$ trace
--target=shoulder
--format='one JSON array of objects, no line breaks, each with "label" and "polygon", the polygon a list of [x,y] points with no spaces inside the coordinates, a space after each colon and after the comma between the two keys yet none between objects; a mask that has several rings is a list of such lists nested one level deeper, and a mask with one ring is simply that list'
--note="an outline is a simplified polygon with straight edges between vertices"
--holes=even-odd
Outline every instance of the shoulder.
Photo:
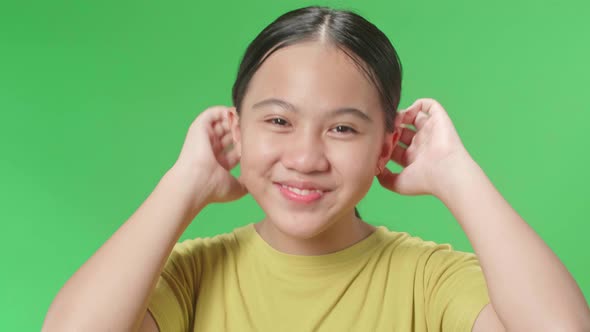
[{"label": "shoulder", "polygon": [[449,243],[438,243],[415,236],[407,232],[393,231],[384,226],[378,226],[379,237],[385,248],[398,253],[410,253],[417,254],[426,252],[443,251],[453,251],[453,246]]},{"label": "shoulder", "polygon": [[175,258],[182,257],[196,259],[206,259],[209,257],[219,258],[219,256],[224,256],[228,253],[237,251],[239,248],[238,238],[243,234],[248,226],[242,226],[231,231],[219,234],[213,236],[192,238],[180,241],[174,245],[170,257]]},{"label": "shoulder", "polygon": [[384,226],[379,226],[378,229],[382,245],[380,249],[393,259],[402,260],[406,263],[411,263],[425,267],[432,265],[444,265],[465,262],[477,264],[477,257],[474,253],[455,250],[450,243],[438,243],[415,236],[407,232],[401,232],[389,230]]}]

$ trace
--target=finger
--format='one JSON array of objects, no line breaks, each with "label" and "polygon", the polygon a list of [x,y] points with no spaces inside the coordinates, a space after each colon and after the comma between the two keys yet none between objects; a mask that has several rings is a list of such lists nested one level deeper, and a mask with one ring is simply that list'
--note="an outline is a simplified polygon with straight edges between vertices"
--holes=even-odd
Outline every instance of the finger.
[{"label": "finger", "polygon": [[213,106],[200,113],[192,123],[189,130],[202,130],[196,128],[203,128],[208,131],[211,135],[215,135],[216,133],[213,129],[217,123],[220,123],[226,115],[223,115],[229,112],[230,108],[223,106]]},{"label": "finger", "polygon": [[236,150],[235,149],[226,153],[224,157],[227,163],[228,169],[232,169],[238,164],[240,160],[240,156]]},{"label": "finger", "polygon": [[401,133],[399,141],[400,141],[406,145],[410,145],[412,142],[413,137],[416,135],[416,131],[412,130],[409,126],[405,124],[401,124],[399,127],[404,128]]},{"label": "finger", "polygon": [[394,128],[398,128],[403,123],[405,114],[403,110],[397,112],[394,121]]},{"label": "finger", "polygon": [[226,153],[234,149],[234,144],[232,135],[228,134],[227,134],[222,137],[220,141],[220,142],[223,153]]},{"label": "finger", "polygon": [[393,150],[391,156],[391,160],[403,167],[407,167],[408,166],[407,153],[406,148],[405,148],[400,145],[396,145]]},{"label": "finger", "polygon": [[215,121],[217,122],[213,123],[213,128],[215,135],[219,137],[221,139],[225,134],[229,132],[222,124],[221,121]]},{"label": "finger", "polygon": [[399,174],[397,173],[392,173],[388,168],[384,168],[384,170],[378,175],[377,176],[379,183],[384,187],[392,191],[397,192],[398,192],[397,187],[397,181]]},{"label": "finger", "polygon": [[220,137],[216,135],[212,135],[214,136],[211,138],[211,143],[212,149],[215,155],[225,154],[231,150],[233,149],[233,140],[230,134],[225,134],[224,136]]},{"label": "finger", "polygon": [[210,136],[210,142],[213,153],[216,155],[223,151],[223,147],[220,140],[218,136],[213,133],[212,133],[208,136]]},{"label": "finger", "polygon": [[221,144],[223,147],[225,149],[233,146],[233,138],[231,134],[232,133],[225,133],[221,138],[220,140]]},{"label": "finger", "polygon": [[431,116],[431,115],[425,112],[421,111],[419,111],[416,116],[413,120],[413,122],[412,122],[417,129],[418,130],[422,129]]},{"label": "finger", "polygon": [[433,114],[439,112],[442,107],[435,99],[429,98],[418,98],[411,106],[411,107],[415,107],[419,110],[432,115]]},{"label": "finger", "polygon": [[218,155],[217,160],[219,164],[222,167],[227,171],[229,171],[232,169],[232,165],[231,164],[229,159],[228,161],[227,155],[221,154],[222,155]]},{"label": "finger", "polygon": [[229,132],[230,131],[230,127],[229,114],[230,110],[228,109],[229,110],[225,113],[223,118],[221,122],[220,123],[224,130]]},{"label": "finger", "polygon": [[412,125],[418,130],[422,129],[426,122],[430,117],[430,115],[424,111],[421,110],[415,106],[411,106],[406,110],[406,114],[404,116],[404,123],[402,124]]},{"label": "finger", "polygon": [[426,98],[417,99],[413,104],[403,111],[404,117],[404,123],[413,124],[419,131],[423,127],[426,122],[432,115],[438,111],[437,107],[440,107],[438,103],[434,99]]},{"label": "finger", "polygon": [[224,116],[229,112],[231,108],[224,106],[214,106],[208,108],[199,114],[191,124],[190,128],[199,127],[204,127],[208,129],[212,128],[214,125],[216,123],[223,120]]},{"label": "finger", "polygon": [[212,106],[203,111],[203,114],[208,122],[211,123],[223,120],[224,119],[231,108],[231,107],[226,106],[222,105],[218,105],[216,106]]}]

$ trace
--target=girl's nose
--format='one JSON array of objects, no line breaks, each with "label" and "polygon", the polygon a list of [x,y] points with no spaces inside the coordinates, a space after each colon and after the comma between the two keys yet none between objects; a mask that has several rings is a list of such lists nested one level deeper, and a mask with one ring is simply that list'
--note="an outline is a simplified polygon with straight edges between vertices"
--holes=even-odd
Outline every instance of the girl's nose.
[{"label": "girl's nose", "polygon": [[288,169],[296,171],[300,173],[326,172],[329,168],[329,163],[325,155],[324,142],[319,138],[315,137],[312,135],[300,135],[293,137],[293,141],[289,143],[284,152],[282,162],[284,166]]}]

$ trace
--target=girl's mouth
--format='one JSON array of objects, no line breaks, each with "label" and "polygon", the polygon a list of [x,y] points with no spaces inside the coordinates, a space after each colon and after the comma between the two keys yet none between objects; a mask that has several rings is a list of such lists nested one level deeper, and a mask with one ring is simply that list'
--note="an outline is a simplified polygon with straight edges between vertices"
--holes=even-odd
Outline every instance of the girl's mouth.
[{"label": "girl's mouth", "polygon": [[315,189],[302,189],[278,183],[274,183],[282,195],[282,196],[291,201],[299,203],[307,204],[318,201],[320,199],[324,196],[325,192],[321,190]]}]

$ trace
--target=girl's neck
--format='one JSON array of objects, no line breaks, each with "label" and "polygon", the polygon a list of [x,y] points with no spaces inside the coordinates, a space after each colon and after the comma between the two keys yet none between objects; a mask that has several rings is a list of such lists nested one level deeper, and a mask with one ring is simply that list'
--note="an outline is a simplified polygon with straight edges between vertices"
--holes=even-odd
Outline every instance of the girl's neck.
[{"label": "girl's neck", "polygon": [[355,217],[337,222],[321,233],[311,238],[306,239],[296,238],[283,232],[274,225],[272,221],[265,219],[255,224],[254,226],[259,235],[271,246],[276,250],[287,254],[308,256],[317,255],[322,255],[336,252],[351,246],[367,237],[375,231],[375,227]]}]

